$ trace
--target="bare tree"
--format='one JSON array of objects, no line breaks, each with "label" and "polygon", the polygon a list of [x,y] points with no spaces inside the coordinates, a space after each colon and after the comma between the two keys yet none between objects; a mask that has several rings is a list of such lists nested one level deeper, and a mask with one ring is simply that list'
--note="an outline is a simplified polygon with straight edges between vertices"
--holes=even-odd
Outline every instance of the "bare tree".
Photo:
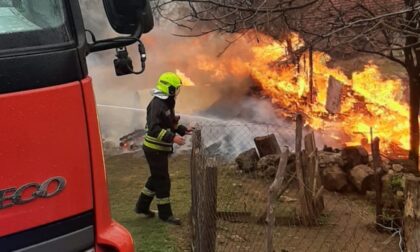
[{"label": "bare tree", "polygon": [[[299,1],[293,0],[154,0],[154,7],[161,17],[165,18],[181,27],[185,28],[189,32],[184,36],[195,36],[204,35],[212,32],[233,33],[245,32],[251,30],[263,31],[268,33],[280,35],[284,26],[280,24],[285,13],[310,6],[320,0]],[[176,10],[174,13],[174,6],[176,6]]]},{"label": "bare tree", "polygon": [[[261,31],[278,38],[286,31],[295,31],[303,35],[308,47],[325,51],[338,50],[344,50],[375,54],[397,63],[406,69],[409,81],[410,100],[410,149],[409,156],[418,166],[420,135],[419,131],[420,67],[420,0],[349,0],[345,1],[335,0],[155,0],[156,10],[165,18],[178,25],[192,31],[187,36],[197,36],[213,32],[238,33],[253,30]],[[181,11],[177,16],[173,16],[173,11],[168,11],[168,7],[175,4]],[[197,30],[197,23],[201,24]]]}]

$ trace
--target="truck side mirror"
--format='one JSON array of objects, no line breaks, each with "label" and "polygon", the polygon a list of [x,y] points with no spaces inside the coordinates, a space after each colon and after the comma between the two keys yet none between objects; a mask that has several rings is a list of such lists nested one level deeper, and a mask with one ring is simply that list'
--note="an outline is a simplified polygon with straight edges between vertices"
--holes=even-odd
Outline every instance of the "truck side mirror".
[{"label": "truck side mirror", "polygon": [[[87,54],[93,52],[101,51],[116,48],[116,58],[114,62],[115,69],[118,76],[128,74],[140,74],[145,71],[146,53],[145,47],[140,39],[141,35],[148,32],[153,29],[154,23],[152,12],[149,0],[103,0],[104,7],[109,21],[114,30],[118,33],[125,34],[129,34],[129,36],[120,36],[113,38],[97,40],[92,32],[88,30],[92,37],[92,43],[88,44]],[[140,57],[141,69],[138,71],[133,70],[133,66],[132,61],[128,54],[126,47],[135,43],[138,43],[138,50]]]},{"label": "truck side mirror", "polygon": [[[112,27],[117,33],[135,35],[140,35],[148,32],[153,29],[154,24],[152,12],[149,0],[103,0],[103,2],[108,19]],[[141,29],[139,34],[137,34],[139,30],[139,25]]]}]

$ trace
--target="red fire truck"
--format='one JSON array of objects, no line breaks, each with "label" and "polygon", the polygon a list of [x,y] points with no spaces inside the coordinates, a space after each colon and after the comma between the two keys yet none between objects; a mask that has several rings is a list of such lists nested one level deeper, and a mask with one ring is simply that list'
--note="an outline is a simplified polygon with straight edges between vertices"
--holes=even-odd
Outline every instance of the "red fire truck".
[{"label": "red fire truck", "polygon": [[[135,73],[140,74],[144,69],[146,55],[139,37],[153,28],[153,17],[148,0],[103,0],[108,20],[115,31],[125,35],[97,41],[94,34],[85,30],[78,0],[0,0],[0,251],[133,251],[133,241],[128,231],[111,219],[103,156],[95,102],[91,79],[87,72],[86,55],[97,51],[115,49],[117,56],[114,63],[117,75]],[[138,43],[142,70],[135,71],[125,46]]]}]

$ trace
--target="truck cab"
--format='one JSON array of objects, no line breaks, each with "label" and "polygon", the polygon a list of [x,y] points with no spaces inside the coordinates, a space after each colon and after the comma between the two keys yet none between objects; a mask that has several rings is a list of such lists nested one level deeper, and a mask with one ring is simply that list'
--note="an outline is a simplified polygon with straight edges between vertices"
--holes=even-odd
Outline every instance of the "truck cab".
[{"label": "truck cab", "polygon": [[[140,43],[141,34],[151,31],[153,24],[149,2],[145,0],[132,1],[103,0],[107,15],[112,27],[118,32],[130,35],[98,41],[88,42],[78,1],[68,0],[0,0],[0,223],[0,251],[133,251],[133,241],[128,231],[111,219],[104,162],[92,83],[86,63],[86,56],[97,51],[116,48],[120,51],[130,44]],[[117,59],[116,70],[122,74],[135,73],[126,54],[122,61]]]}]

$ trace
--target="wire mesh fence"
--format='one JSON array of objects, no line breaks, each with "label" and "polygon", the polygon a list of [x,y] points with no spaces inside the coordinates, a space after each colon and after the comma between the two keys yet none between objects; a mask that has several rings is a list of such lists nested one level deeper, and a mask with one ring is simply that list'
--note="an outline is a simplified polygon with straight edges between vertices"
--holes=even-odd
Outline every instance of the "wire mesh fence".
[{"label": "wire mesh fence", "polygon": [[[235,121],[209,121],[200,123],[201,139],[195,140],[197,149],[192,148],[191,171],[192,193],[192,215],[193,251],[259,251],[267,251],[267,216],[268,190],[276,175],[280,157],[278,153],[261,157],[256,149],[254,138],[273,134],[282,148],[288,147],[292,151],[295,145],[295,126],[254,124]],[[323,209],[313,226],[305,226],[302,220],[302,205],[299,199],[299,184],[296,178],[296,169],[295,154],[291,153],[287,161],[287,167],[281,190],[276,196],[274,207],[275,224],[273,230],[273,247],[275,251],[399,251],[401,235],[398,228],[383,232],[378,232],[375,222],[375,209],[374,194],[340,193],[323,190]],[[200,239],[206,242],[197,247]]]},{"label": "wire mesh fence", "polygon": [[[301,212],[302,208],[299,195],[299,183],[294,169],[295,129],[294,123],[268,124],[249,123],[237,120],[231,121],[194,116],[182,115],[184,122],[199,122],[202,138],[200,144],[202,151],[201,158],[205,168],[204,173],[195,174],[191,171],[191,189],[201,186],[200,194],[196,194],[200,204],[193,200],[192,209],[215,209],[213,213],[204,211],[196,224],[205,231],[198,239],[207,241],[198,251],[234,251],[266,251],[267,225],[266,221],[268,192],[269,187],[273,182],[278,167],[279,155],[270,155],[261,159],[253,138],[273,134],[283,150],[287,145],[291,151],[283,183],[288,186],[282,187],[274,205],[275,225],[273,231],[273,246],[276,251],[400,251],[402,246],[402,231],[401,224],[402,218],[401,205],[407,204],[404,198],[402,185],[404,180],[400,163],[388,163],[386,174],[381,178],[387,180],[383,188],[384,210],[383,216],[385,220],[382,224],[375,222],[375,193],[372,189],[363,195],[353,191],[341,190],[341,192],[324,190],[323,197],[324,208],[315,225],[308,227],[302,224]],[[329,163],[341,153],[319,151],[320,174],[329,172],[335,176],[344,169],[335,162]],[[175,155],[184,155],[191,151],[191,145],[187,144],[181,147],[176,147]],[[241,154],[251,159],[243,161],[241,168],[236,161]],[[136,146],[141,146],[142,136],[134,141]],[[378,226],[382,226],[383,232],[378,232]],[[206,174],[210,169],[214,174]],[[326,176],[321,176],[324,184]],[[217,204],[211,204],[213,198]],[[216,224],[207,229],[211,223]],[[210,244],[214,240],[214,247]],[[211,160],[209,166],[207,160]]]}]

